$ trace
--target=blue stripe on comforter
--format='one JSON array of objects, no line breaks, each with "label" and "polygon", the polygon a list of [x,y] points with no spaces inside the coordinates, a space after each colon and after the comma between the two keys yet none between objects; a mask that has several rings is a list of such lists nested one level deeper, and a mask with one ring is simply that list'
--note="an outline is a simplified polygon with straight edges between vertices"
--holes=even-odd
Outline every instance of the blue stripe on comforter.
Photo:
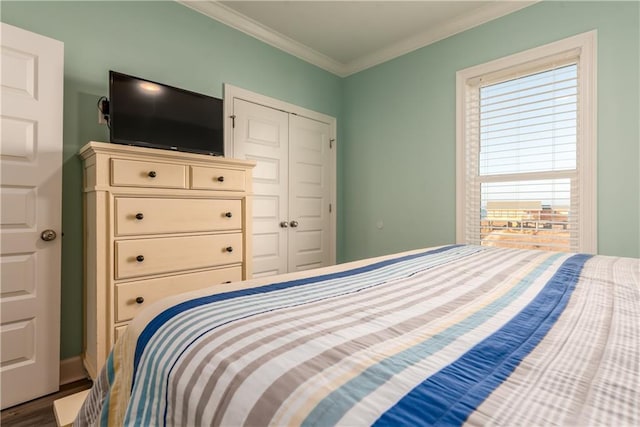
[{"label": "blue stripe on comforter", "polygon": [[468,417],[515,369],[524,358],[534,349],[555,323],[566,306],[578,280],[580,271],[591,255],[577,254],[566,260],[533,301],[502,328],[473,348],[457,360],[423,382],[406,395],[375,422],[376,426],[396,426],[400,425],[423,426],[444,426],[461,425]]}]

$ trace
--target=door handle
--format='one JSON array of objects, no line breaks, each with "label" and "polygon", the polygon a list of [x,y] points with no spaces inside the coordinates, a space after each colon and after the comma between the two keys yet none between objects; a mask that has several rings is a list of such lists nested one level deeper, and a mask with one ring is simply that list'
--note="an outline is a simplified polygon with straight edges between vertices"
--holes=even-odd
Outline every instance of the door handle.
[{"label": "door handle", "polygon": [[298,221],[294,220],[292,221],[290,221],[290,226],[293,228],[299,227],[297,226],[299,225]]},{"label": "door handle", "polygon": [[280,227],[283,228],[287,228],[289,225],[290,224],[286,221],[282,221],[281,223],[280,221]]},{"label": "door handle", "polygon": [[57,235],[55,231],[50,229],[46,229],[48,230],[44,230],[41,234],[41,239],[45,241],[52,241],[56,239]]}]

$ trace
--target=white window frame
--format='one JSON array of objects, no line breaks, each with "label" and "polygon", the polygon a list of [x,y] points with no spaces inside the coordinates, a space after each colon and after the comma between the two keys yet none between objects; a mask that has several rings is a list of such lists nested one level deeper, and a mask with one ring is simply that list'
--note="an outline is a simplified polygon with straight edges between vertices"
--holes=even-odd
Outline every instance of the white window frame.
[{"label": "white window frame", "polygon": [[580,74],[578,83],[579,99],[577,153],[580,160],[578,170],[580,210],[578,220],[578,251],[585,253],[597,253],[597,206],[596,202],[597,180],[596,142],[597,132],[596,73],[596,48],[597,32],[593,30],[555,42],[518,53],[483,64],[461,70],[456,73],[456,242],[466,244],[466,196],[468,188],[466,177],[466,152],[468,140],[466,130],[467,96],[472,87],[471,83],[487,75],[506,77],[519,74],[524,70],[532,70],[549,63],[552,58],[579,52],[578,63]]}]

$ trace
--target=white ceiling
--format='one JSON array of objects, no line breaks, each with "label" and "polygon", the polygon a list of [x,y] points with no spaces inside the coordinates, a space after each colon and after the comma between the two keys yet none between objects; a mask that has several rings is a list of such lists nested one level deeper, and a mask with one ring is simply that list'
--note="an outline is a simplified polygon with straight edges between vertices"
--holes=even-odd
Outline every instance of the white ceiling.
[{"label": "white ceiling", "polygon": [[452,35],[533,4],[536,1],[426,1],[272,1],[268,0],[255,1],[176,0],[181,3],[210,17],[340,76],[346,76],[394,58]]}]

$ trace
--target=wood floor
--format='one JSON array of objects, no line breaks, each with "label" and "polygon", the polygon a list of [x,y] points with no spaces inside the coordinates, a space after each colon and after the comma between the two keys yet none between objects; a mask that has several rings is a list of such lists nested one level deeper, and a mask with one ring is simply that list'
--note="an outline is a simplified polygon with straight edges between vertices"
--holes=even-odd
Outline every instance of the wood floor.
[{"label": "wood floor", "polygon": [[0,424],[3,427],[31,427],[35,426],[42,427],[56,427],[56,422],[53,407],[54,400],[85,390],[91,387],[92,383],[89,379],[86,379],[61,386],[59,392],[19,405],[6,409],[1,412]]}]

